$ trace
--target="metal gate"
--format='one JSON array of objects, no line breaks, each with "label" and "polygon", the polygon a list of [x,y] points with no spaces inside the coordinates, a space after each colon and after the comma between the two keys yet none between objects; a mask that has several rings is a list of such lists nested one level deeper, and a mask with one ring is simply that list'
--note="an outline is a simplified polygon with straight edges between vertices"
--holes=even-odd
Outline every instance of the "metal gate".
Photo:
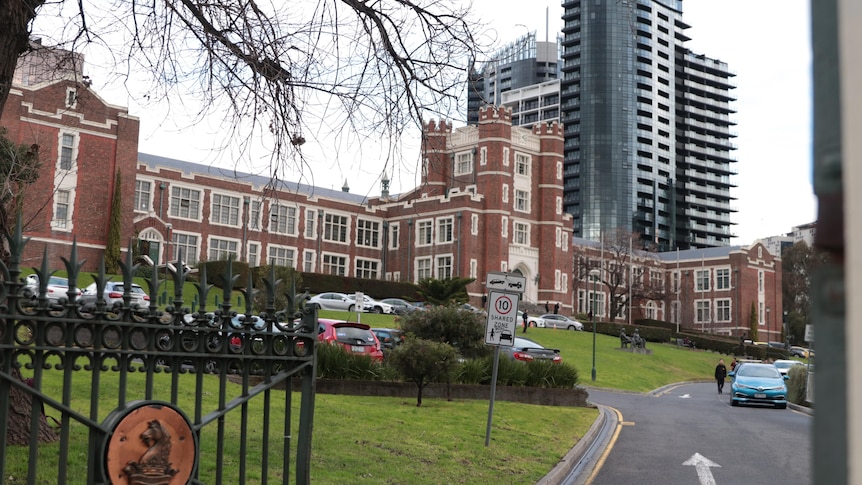
[{"label": "metal gate", "polygon": [[[0,476],[15,483],[160,484],[289,483],[292,467],[298,484],[310,483],[309,473],[315,385],[316,309],[301,307],[305,297],[288,288],[288,308],[275,309],[275,295],[282,285],[271,271],[263,289],[242,289],[246,304],[240,313],[231,307],[233,284],[238,277],[228,263],[219,308],[206,309],[207,296],[214,290],[203,267],[195,284],[200,308],[192,312],[182,292],[187,277],[182,271],[173,273],[174,299],[160,312],[154,301],[163,284],[156,270],[148,280],[149,308],[130,305],[132,276],[136,269],[130,254],[121,266],[125,291],[122,304],[108,308],[102,298],[107,280],[102,260],[98,274],[82,274],[75,244],[65,262],[69,283],[68,293],[58,300],[49,299],[47,283],[51,273],[44,259],[36,273],[40,286],[32,298],[22,293],[20,258],[25,242],[19,230],[10,238],[12,258],[8,267],[0,262],[4,282],[0,287],[0,410],[7,419],[0,419]],[[96,306],[88,308],[76,303],[78,283],[89,284],[92,279],[100,289]],[[265,310],[253,319],[250,300],[256,290],[266,294]],[[6,441],[16,427],[29,434],[28,444],[19,447]],[[292,380],[301,380],[301,396],[298,403],[292,402]],[[290,421],[293,407],[298,406],[299,423]],[[53,443],[39,443],[46,432],[55,439]],[[15,422],[19,417],[30,414],[30,423]],[[44,411],[51,421],[40,419]]]}]

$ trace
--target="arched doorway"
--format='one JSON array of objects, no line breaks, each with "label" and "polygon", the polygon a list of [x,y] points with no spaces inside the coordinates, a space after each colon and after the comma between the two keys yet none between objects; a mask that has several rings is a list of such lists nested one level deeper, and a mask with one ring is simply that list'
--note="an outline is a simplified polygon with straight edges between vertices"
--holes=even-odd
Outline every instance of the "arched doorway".
[{"label": "arched doorway", "polygon": [[152,260],[154,265],[162,264],[164,257],[165,240],[162,234],[154,228],[147,228],[139,234],[137,242],[137,254],[141,256],[147,256]]}]

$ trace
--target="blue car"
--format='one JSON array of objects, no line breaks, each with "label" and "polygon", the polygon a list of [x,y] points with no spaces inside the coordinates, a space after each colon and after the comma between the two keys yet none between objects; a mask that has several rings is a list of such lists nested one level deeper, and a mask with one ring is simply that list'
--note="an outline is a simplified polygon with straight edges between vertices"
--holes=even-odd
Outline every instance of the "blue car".
[{"label": "blue car", "polygon": [[727,375],[733,378],[731,385],[730,403],[733,407],[742,404],[768,404],[780,409],[787,408],[787,390],[786,381],[788,377],[781,374],[773,364],[751,363],[743,363]]}]

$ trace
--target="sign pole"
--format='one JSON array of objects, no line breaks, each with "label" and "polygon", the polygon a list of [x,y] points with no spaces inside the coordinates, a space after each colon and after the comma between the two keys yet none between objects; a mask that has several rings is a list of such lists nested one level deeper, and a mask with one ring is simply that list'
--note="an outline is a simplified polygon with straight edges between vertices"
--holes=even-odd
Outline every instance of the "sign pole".
[{"label": "sign pole", "polygon": [[485,447],[489,446],[493,412],[494,407],[496,387],[498,374],[498,368],[500,347],[495,345],[494,356],[492,374],[491,391],[488,415],[485,442]]}]

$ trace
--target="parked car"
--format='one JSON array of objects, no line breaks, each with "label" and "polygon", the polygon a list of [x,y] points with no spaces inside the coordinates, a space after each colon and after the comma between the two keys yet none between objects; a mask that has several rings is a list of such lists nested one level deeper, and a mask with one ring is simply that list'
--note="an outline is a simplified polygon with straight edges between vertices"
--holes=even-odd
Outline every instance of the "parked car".
[{"label": "parked car", "polygon": [[810,352],[809,349],[799,346],[791,346],[790,350],[790,354],[797,357],[804,358],[808,358],[809,356],[813,356],[813,352]]},{"label": "parked car", "polygon": [[355,310],[356,303],[351,296],[350,298],[347,294],[335,292],[324,292],[311,297],[306,304],[314,305],[319,309],[346,311],[354,312]]},{"label": "parked car", "polygon": [[[67,278],[55,276],[50,276],[47,283],[46,294],[50,304],[58,304],[61,299],[66,300],[68,296],[69,287]],[[24,278],[25,285],[21,291],[21,296],[35,301],[39,296],[39,277],[35,274],[31,274]],[[82,291],[77,288],[77,298],[80,298]]]},{"label": "parked car", "polygon": [[727,374],[734,379],[731,384],[730,403],[733,407],[742,404],[768,404],[780,409],[787,408],[787,388],[786,384],[787,376],[781,374],[776,366],[772,364],[756,363],[742,363],[733,371]]},{"label": "parked car", "polygon": [[544,323],[545,328],[561,329],[583,331],[584,327],[583,323],[560,314],[546,314],[540,316]]},{"label": "parked car", "polygon": [[[544,328],[545,326],[545,321],[541,317],[528,314],[528,322],[531,327]],[[523,327],[523,311],[518,310],[517,314],[516,327]]]},{"label": "parked car", "polygon": [[487,313],[485,310],[474,306],[468,303],[465,303],[459,307],[461,309],[473,313],[477,314],[486,315]]},{"label": "parked car", "polygon": [[398,298],[385,298],[380,300],[380,302],[388,304],[392,306],[395,314],[404,315],[420,310],[420,308],[405,300]]},{"label": "parked car", "polygon": [[378,339],[384,354],[402,344],[405,338],[403,333],[400,329],[384,328],[371,328],[371,330]]},{"label": "parked car", "polygon": [[806,364],[801,361],[781,359],[779,359],[772,362],[782,375],[788,375],[789,371],[791,367],[796,365],[803,366]]},{"label": "parked car", "polygon": [[366,324],[321,318],[318,322],[318,341],[341,346],[351,353],[369,356],[373,360],[380,362],[384,357],[379,340]]},{"label": "parked car", "polygon": [[[123,304],[123,297],[125,290],[125,284],[121,282],[107,281],[104,291],[103,296],[108,309]],[[132,283],[130,291],[131,298],[130,303],[131,308],[139,307],[143,308],[149,306],[150,297],[140,285]],[[79,298],[84,309],[94,309],[97,301],[97,286],[95,282],[85,288]]]},{"label": "parked car", "polygon": [[555,363],[560,363],[562,360],[559,349],[546,348],[539,344],[529,339],[518,337],[514,337],[514,346],[508,347],[504,346],[500,347],[501,355],[513,360],[527,362],[535,360],[549,360]]},{"label": "parked car", "polygon": [[[374,299],[367,295],[363,295],[363,311],[365,312],[381,314],[394,314],[395,311],[393,306]],[[353,294],[346,295],[351,301],[355,301],[355,295]]]}]

